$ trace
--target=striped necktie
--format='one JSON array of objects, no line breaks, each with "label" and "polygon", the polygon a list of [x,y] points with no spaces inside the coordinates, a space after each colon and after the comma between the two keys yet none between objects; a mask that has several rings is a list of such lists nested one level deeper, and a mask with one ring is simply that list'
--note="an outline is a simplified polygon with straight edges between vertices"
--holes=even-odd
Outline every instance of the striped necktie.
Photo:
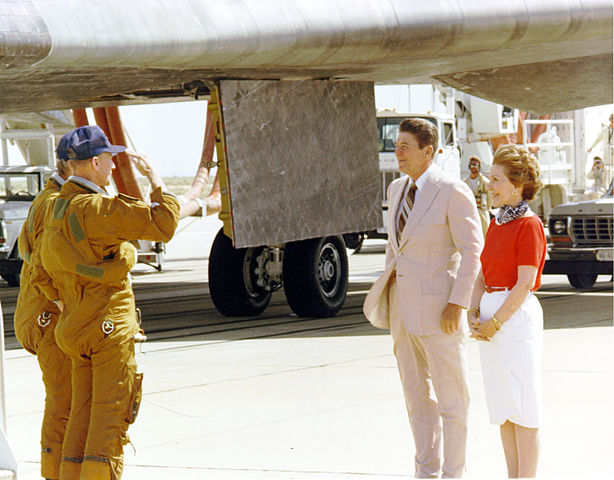
[{"label": "striped necktie", "polygon": [[417,188],[416,183],[412,183],[406,196],[403,202],[398,224],[397,235],[398,242],[400,241],[401,235],[405,226],[410,212],[414,205],[415,195]]}]

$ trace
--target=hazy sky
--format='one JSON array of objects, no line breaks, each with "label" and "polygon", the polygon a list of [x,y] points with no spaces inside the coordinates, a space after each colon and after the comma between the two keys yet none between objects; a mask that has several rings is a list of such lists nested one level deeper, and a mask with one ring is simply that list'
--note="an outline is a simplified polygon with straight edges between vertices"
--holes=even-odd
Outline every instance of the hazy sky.
[{"label": "hazy sky", "polygon": [[170,104],[149,105],[120,107],[120,112],[124,127],[133,143],[135,150],[148,155],[153,164],[159,169],[162,176],[194,176],[200,160],[203,143],[207,103],[206,101],[189,101]]}]

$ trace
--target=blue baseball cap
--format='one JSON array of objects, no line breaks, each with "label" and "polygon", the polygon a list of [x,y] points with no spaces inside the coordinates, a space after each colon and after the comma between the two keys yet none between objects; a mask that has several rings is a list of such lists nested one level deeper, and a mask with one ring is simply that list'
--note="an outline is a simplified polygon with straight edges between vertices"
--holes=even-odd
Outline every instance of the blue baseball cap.
[{"label": "blue baseball cap", "polygon": [[115,155],[126,150],[126,146],[111,145],[103,130],[99,126],[85,126],[76,128],[61,138],[56,150],[57,158],[61,160],[82,160],[91,158],[104,152],[109,152]]}]

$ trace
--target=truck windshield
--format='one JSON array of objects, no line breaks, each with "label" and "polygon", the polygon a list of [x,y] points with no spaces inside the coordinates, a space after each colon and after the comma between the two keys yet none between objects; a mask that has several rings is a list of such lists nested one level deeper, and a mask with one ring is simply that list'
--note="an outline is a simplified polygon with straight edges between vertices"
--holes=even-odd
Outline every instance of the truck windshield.
[{"label": "truck windshield", "polygon": [[[381,152],[394,152],[395,149],[394,144],[396,141],[398,135],[399,123],[406,117],[381,117],[377,119],[379,140],[378,151]],[[437,127],[437,119],[432,117],[414,117],[417,118],[422,118],[431,122]]]},{"label": "truck windshield", "polygon": [[38,174],[2,174],[0,177],[0,199],[5,200],[32,200],[37,194],[40,191],[41,187]]},{"label": "truck windshield", "polygon": [[613,180],[608,188],[608,189],[604,195],[604,197],[611,197],[614,195],[613,191],[614,185],[614,178]]}]

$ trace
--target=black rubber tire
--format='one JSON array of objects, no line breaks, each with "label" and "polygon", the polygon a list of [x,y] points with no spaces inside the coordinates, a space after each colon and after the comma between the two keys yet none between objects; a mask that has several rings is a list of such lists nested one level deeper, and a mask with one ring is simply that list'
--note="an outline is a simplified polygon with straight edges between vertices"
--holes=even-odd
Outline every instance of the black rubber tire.
[{"label": "black rubber tire", "polygon": [[210,252],[208,269],[210,294],[216,308],[223,316],[254,316],[260,314],[266,309],[271,297],[271,293],[255,285],[252,268],[245,272],[246,261],[251,266],[251,261],[264,247],[238,249],[234,248],[230,239],[220,230],[215,238]]},{"label": "black rubber tire", "polygon": [[19,287],[20,285],[20,274],[4,274],[0,276],[6,281],[9,286],[14,287]]},{"label": "black rubber tire", "polygon": [[364,241],[365,235],[364,233],[350,233],[348,234],[343,234],[343,238],[347,248],[354,251],[352,253],[359,253],[362,247]]},{"label": "black rubber tire", "polygon": [[598,275],[596,274],[567,274],[569,282],[574,288],[579,289],[588,289],[592,287],[595,283],[597,279]]},{"label": "black rubber tire", "polygon": [[[21,267],[18,273],[11,274],[7,273],[0,276],[6,281],[9,286],[14,287],[20,287],[20,275]],[[21,258],[18,252],[16,245],[9,258],[16,261]]]},{"label": "black rubber tire", "polygon": [[341,236],[330,236],[330,237],[311,239],[287,244],[284,251],[283,274],[285,295],[292,310],[301,317],[328,317],[333,316],[341,309],[346,297],[348,282],[348,261],[345,243]]}]

